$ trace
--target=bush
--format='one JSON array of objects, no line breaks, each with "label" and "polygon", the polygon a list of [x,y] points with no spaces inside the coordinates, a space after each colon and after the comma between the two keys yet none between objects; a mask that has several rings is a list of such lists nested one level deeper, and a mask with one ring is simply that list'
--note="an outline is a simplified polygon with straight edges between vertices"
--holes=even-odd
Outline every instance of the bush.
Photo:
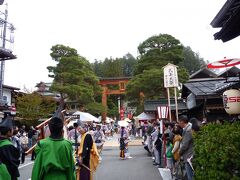
[{"label": "bush", "polygon": [[226,179],[231,180],[240,179],[240,122],[236,122],[231,124],[226,122],[224,125],[212,124],[207,125],[202,128],[201,131],[194,135],[194,150],[195,154],[194,157],[195,179],[210,179],[208,180],[217,179]]}]

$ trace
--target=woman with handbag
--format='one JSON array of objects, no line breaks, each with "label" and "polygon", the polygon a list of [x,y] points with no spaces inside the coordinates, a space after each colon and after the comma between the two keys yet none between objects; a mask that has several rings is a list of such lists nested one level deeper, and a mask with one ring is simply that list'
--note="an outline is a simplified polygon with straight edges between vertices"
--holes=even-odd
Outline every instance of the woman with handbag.
[{"label": "woman with handbag", "polygon": [[21,148],[21,163],[23,164],[25,161],[25,153],[28,149],[28,138],[26,132],[24,132],[20,138]]}]

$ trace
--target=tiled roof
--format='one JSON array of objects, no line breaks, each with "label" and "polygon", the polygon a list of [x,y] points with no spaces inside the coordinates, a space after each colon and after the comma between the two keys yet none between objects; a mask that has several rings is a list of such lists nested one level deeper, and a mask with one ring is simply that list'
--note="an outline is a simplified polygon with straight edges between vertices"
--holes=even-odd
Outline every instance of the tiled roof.
[{"label": "tiled roof", "polygon": [[[145,112],[150,111],[156,111],[158,106],[164,106],[168,105],[168,103],[167,99],[162,99],[158,100],[146,100],[144,103],[144,110]],[[183,110],[187,109],[186,104],[187,103],[183,102],[183,99],[179,99],[177,100],[178,102],[178,110]],[[171,104],[171,110],[175,110],[176,109],[175,104],[175,100],[171,98],[170,102]]]},{"label": "tiled roof", "polygon": [[[191,93],[192,93],[196,96],[212,96],[217,95],[218,97],[219,92],[235,85],[240,84],[240,82],[239,77],[230,77],[232,78],[228,78],[227,81],[223,77],[222,79],[218,78],[211,78],[204,80],[203,78],[201,81],[197,81],[193,82],[193,81],[185,83],[183,86],[183,90],[182,91],[183,97],[189,96],[187,95]],[[187,91],[188,89],[189,93],[183,92],[186,91]]]}]

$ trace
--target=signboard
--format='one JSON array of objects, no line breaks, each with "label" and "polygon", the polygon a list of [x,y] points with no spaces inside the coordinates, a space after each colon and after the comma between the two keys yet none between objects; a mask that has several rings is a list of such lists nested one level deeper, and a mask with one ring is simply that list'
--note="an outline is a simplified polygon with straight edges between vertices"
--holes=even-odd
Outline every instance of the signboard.
[{"label": "signboard", "polygon": [[240,114],[240,91],[236,89],[229,89],[231,90],[226,90],[223,94],[223,103],[225,111],[229,114]]},{"label": "signboard", "polygon": [[167,106],[159,106],[158,108],[157,106],[157,111],[159,119],[167,119],[168,117],[169,111],[169,107]]},{"label": "signboard", "polygon": [[165,88],[174,87],[178,87],[179,83],[178,85],[178,77],[177,70],[177,66],[176,66],[172,64],[168,63],[167,65],[163,67],[164,69],[164,86]]}]

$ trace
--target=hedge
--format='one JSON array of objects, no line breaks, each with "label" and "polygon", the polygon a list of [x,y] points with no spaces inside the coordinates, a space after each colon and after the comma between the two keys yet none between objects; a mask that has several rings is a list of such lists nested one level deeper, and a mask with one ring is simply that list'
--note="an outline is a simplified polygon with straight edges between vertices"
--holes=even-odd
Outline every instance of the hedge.
[{"label": "hedge", "polygon": [[195,171],[195,179],[199,179],[210,180],[214,179],[227,180],[235,180],[240,179],[240,122],[235,122],[233,123],[224,123],[223,125],[217,124],[209,124],[205,126],[198,132],[194,136],[194,158],[193,163]]}]

